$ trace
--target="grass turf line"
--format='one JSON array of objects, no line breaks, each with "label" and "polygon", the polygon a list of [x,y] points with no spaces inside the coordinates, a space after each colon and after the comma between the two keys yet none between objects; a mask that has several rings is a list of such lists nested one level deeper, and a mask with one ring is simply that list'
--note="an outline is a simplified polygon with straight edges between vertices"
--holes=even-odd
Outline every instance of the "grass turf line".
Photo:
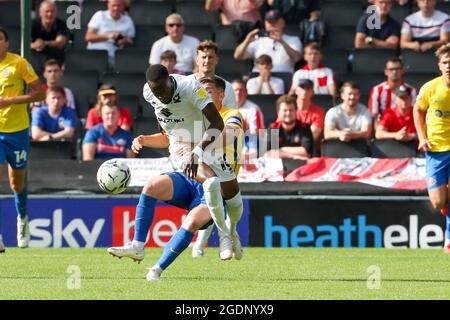
[{"label": "grass turf line", "polygon": [[[146,249],[146,258],[140,265],[126,258],[119,260],[108,255],[105,249],[24,249],[8,248],[5,254],[0,254],[0,299],[200,299],[215,299],[219,300],[236,299],[431,299],[450,299],[450,255],[444,255],[441,250],[364,249],[262,248],[245,248],[243,261],[219,261],[217,248],[209,248],[203,258],[191,259],[189,248],[164,272],[160,282],[148,282],[144,279],[148,268],[156,262],[162,249]],[[374,265],[381,270],[381,288],[377,290],[368,290],[368,267]],[[67,284],[70,275],[67,271],[70,265],[79,266],[81,273],[81,289],[69,290]]]}]

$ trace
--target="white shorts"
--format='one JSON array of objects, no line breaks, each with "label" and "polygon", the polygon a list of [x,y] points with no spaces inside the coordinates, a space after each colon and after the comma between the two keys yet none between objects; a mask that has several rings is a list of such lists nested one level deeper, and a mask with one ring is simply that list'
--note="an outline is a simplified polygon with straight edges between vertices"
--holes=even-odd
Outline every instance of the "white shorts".
[{"label": "white shorts", "polygon": [[[213,170],[216,175],[220,180],[222,182],[232,181],[237,178],[225,154],[222,152],[216,150],[211,152],[209,151],[204,151],[200,160],[199,158],[199,162],[203,163]],[[170,157],[171,161],[173,162],[177,169],[182,170],[182,166],[186,159],[185,157],[181,157],[178,155],[172,154]]]}]

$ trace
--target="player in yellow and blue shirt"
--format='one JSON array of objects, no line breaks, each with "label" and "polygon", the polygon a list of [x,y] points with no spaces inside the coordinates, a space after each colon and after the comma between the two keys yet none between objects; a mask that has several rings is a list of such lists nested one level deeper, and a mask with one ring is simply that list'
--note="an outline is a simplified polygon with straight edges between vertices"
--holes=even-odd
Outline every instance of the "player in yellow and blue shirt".
[{"label": "player in yellow and blue shirt", "polygon": [[440,209],[442,214],[446,216],[446,238],[444,246],[444,252],[450,253],[450,220],[448,212],[450,176],[450,44],[446,44],[439,48],[436,52],[439,61],[438,64],[442,75],[424,84],[420,90],[414,109],[414,120],[419,140],[419,149],[425,151],[426,159],[427,186],[430,199],[432,204],[435,209]]},{"label": "player in yellow and blue shirt", "polygon": [[[230,165],[237,176],[240,168],[244,137],[244,124],[242,116],[239,111],[222,105],[225,89],[225,83],[220,77],[214,76],[212,77],[203,77],[200,81],[213,100],[224,122],[225,127],[223,132],[225,133],[224,152],[228,161],[224,162]],[[192,251],[192,257],[198,257],[203,256],[205,245],[212,232],[213,224],[206,229],[198,231],[198,236]],[[226,222],[232,232],[236,230],[237,222],[240,220],[241,216],[235,216],[228,214]],[[234,251],[234,257],[238,260],[242,258],[242,249]]]},{"label": "player in yellow and blue shirt", "polygon": [[[28,130],[29,126],[28,103],[36,101],[41,101],[46,97],[39,79],[29,62],[18,55],[8,52],[9,45],[8,34],[6,29],[0,27],[0,169],[7,161],[10,186],[14,193],[16,211],[18,216],[17,233],[18,247],[27,247],[29,240],[29,232],[27,212],[26,208],[27,200],[26,174],[29,146],[29,135]],[[1,235],[1,225],[0,228],[0,253],[5,251]],[[31,89],[29,93],[25,93],[25,85]]]}]

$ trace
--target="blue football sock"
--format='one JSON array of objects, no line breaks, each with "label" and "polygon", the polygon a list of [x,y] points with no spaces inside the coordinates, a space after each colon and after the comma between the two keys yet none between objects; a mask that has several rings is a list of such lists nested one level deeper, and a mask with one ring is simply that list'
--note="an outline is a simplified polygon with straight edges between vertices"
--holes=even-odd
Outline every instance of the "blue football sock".
[{"label": "blue football sock", "polygon": [[446,231],[445,236],[446,234],[446,239],[450,239],[450,217],[448,214],[446,217]]},{"label": "blue football sock", "polygon": [[28,194],[26,186],[20,193],[14,193],[15,209],[16,207],[17,216],[23,219],[27,217],[27,202]]},{"label": "blue football sock", "polygon": [[145,242],[148,232],[153,221],[155,207],[157,200],[151,197],[150,197],[143,193],[141,193],[140,197],[139,202],[136,208],[135,227],[134,240],[142,242]]},{"label": "blue football sock", "polygon": [[158,262],[158,264],[163,271],[178,257],[178,255],[182,252],[188,247],[194,237],[194,233],[190,232],[185,229],[181,227],[173,236],[165,247],[164,251]]}]

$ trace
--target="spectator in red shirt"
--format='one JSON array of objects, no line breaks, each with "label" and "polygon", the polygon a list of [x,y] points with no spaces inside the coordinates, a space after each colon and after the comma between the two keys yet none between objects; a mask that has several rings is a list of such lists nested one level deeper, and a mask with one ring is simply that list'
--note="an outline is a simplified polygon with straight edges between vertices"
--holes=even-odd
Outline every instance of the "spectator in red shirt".
[{"label": "spectator in red shirt", "polygon": [[311,130],[316,146],[321,144],[318,142],[320,142],[324,126],[325,111],[319,106],[313,104],[312,99],[314,95],[314,85],[312,81],[308,79],[299,79],[298,85],[295,89],[295,93],[297,97],[296,101],[297,105],[297,110],[296,114],[297,120],[301,121],[305,125],[310,126]]},{"label": "spectator in red shirt", "polygon": [[416,130],[414,124],[413,114],[412,95],[411,89],[405,86],[401,86],[396,90],[395,107],[388,109],[382,116],[377,126],[375,136],[377,140],[386,139],[393,139],[404,142],[413,140],[417,138]]},{"label": "spectator in red shirt", "polygon": [[278,139],[279,145],[279,149],[275,148],[270,150],[265,153],[264,157],[275,157],[300,160],[306,160],[310,158],[313,152],[314,145],[311,131],[309,126],[305,125],[296,119],[296,109],[297,109],[295,97],[287,95],[282,95],[277,100],[276,106],[278,118],[278,120],[270,125],[270,129],[279,129],[279,134]]},{"label": "spectator in red shirt", "polygon": [[393,94],[397,88],[403,85],[411,89],[412,103],[414,104],[417,94],[416,89],[410,85],[404,82],[403,78],[404,74],[404,70],[402,60],[396,57],[387,60],[384,72],[387,78],[385,81],[373,87],[370,94],[369,101],[369,108],[375,121],[378,121],[381,115],[388,109],[392,108],[395,103],[395,98]]},{"label": "spectator in red shirt", "polygon": [[[97,100],[97,104],[92,108],[88,112],[86,121],[85,125],[85,129],[88,130],[100,123],[102,123],[101,113],[101,109],[103,105],[116,105],[119,97],[117,92],[115,88],[110,84],[105,84],[100,87],[98,93]],[[124,107],[120,107],[119,126],[123,129],[127,131],[131,131],[132,126],[133,122],[132,114],[129,108]]]}]

